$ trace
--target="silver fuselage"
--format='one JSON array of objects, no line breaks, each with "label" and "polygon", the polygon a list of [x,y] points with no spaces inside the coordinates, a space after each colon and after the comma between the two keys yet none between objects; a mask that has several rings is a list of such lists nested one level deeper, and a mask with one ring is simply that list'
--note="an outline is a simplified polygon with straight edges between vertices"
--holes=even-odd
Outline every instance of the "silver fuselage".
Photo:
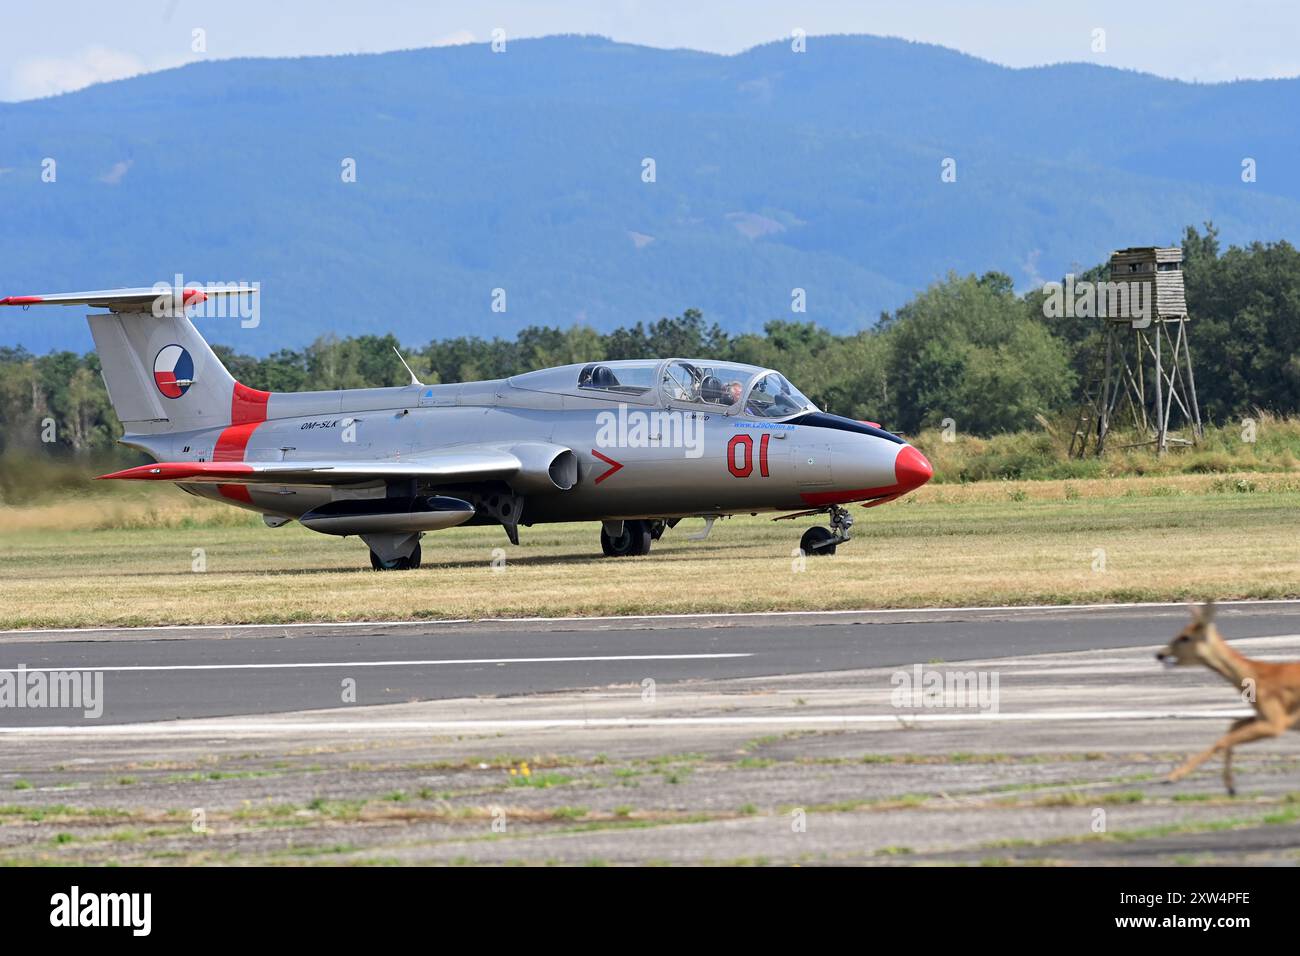
[{"label": "silver fuselage", "polygon": [[[882,497],[899,488],[894,464],[905,444],[897,438],[832,427],[758,418],[742,409],[707,408],[671,401],[658,392],[632,399],[548,389],[523,376],[510,379],[445,385],[270,394],[263,422],[234,427],[240,462],[344,461],[353,460],[411,462],[427,455],[494,444],[541,443],[572,449],[578,464],[577,482],[567,489],[530,487],[525,491],[498,483],[525,498],[520,523],[723,515],[745,512],[793,511]],[[271,515],[295,518],[332,500],[392,494],[388,483],[375,480],[318,486],[263,484],[240,486],[179,483],[185,490]],[[128,434],[123,440],[164,462],[231,460],[231,426],[189,431]],[[421,480],[412,491],[422,494],[465,492],[467,484]],[[478,493],[489,493],[496,482],[473,483]]]}]

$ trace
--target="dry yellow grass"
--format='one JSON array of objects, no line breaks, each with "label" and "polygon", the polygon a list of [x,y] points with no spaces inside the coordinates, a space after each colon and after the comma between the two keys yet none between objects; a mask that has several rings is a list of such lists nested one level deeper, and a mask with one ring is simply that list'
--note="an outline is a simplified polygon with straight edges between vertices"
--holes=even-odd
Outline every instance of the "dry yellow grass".
[{"label": "dry yellow grass", "polygon": [[[701,523],[689,520],[666,534],[647,558],[613,560],[600,557],[596,524],[540,526],[521,530],[522,546],[514,549],[496,527],[459,528],[425,537],[423,568],[413,572],[373,573],[361,541],[320,536],[295,525],[272,531],[246,513],[190,499],[180,492],[107,503],[119,511],[105,512],[93,498],[60,508],[0,509],[0,627],[173,623],[219,623],[811,609],[1160,599],[1300,596],[1300,492],[1286,475],[1232,475],[931,486],[904,500],[871,511],[855,508],[856,538],[833,557],[800,561],[793,553],[802,530],[816,521],[741,517],[719,522],[709,541],[684,540]],[[496,548],[507,558],[504,570],[491,567]],[[202,549],[206,570],[194,571],[195,549]]]},{"label": "dry yellow grass", "polygon": [[158,528],[186,528],[200,526],[261,526],[260,518],[252,513],[181,493],[172,487],[133,496],[90,496],[49,503],[16,507],[0,507],[0,535],[29,531],[92,531]]}]

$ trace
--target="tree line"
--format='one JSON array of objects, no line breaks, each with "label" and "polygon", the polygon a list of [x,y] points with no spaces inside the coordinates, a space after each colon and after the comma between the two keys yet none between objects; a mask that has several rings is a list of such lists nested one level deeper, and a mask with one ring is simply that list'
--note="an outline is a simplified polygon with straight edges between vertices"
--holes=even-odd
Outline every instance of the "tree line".
[{"label": "tree line", "polygon": [[[1057,416],[1075,409],[1092,368],[1102,326],[1096,318],[1048,318],[1042,289],[1018,295],[1009,276],[994,271],[981,276],[949,274],[868,329],[840,336],[807,321],[772,320],[761,333],[729,334],[696,310],[602,333],[586,326],[525,328],[513,339],[464,336],[401,351],[424,382],[447,382],[497,378],[547,366],[590,361],[669,356],[704,357],[777,368],[822,408],[909,434],[952,418],[964,432],[987,435],[1032,427],[1039,416]],[[1204,418],[1222,422],[1257,408],[1288,415],[1300,412],[1300,253],[1286,241],[1220,249],[1216,228],[1207,222],[1203,232],[1189,226],[1182,241],[1195,375]],[[52,447],[67,454],[103,455],[121,432],[104,389],[97,355],[58,351],[37,357],[21,349],[0,347],[0,452]],[[238,380],[260,389],[286,391],[395,385],[407,379],[392,349],[401,347],[392,335],[323,338],[302,349],[283,349],[261,359],[215,344],[214,349]],[[1078,278],[1105,279],[1104,264]]]}]

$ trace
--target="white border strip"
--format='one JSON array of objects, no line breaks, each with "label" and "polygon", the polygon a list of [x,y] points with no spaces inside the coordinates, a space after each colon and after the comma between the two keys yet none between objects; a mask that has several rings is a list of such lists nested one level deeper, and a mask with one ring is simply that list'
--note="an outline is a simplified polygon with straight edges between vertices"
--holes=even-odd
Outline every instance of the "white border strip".
[{"label": "white border strip", "polygon": [[890,714],[731,716],[659,718],[579,718],[423,720],[305,720],[213,721],[193,720],[176,723],[143,723],[106,725],[30,727],[0,727],[0,735],[65,736],[99,735],[154,737],[205,735],[216,737],[244,734],[343,733],[387,730],[419,733],[567,729],[625,729],[670,727],[907,725],[917,723],[1006,722],[1037,722],[1231,719],[1252,714],[1249,710],[1132,710],[1124,711],[1047,711],[1004,713],[921,713],[901,712]]},{"label": "white border strip", "polygon": [[[86,634],[108,632],[124,632],[283,629],[314,628],[376,628],[421,626],[436,627],[469,624],[557,623],[656,620],[698,620],[767,617],[875,615],[941,614],[965,612],[1061,612],[1188,607],[1189,602],[1141,602],[1133,603],[973,606],[902,608],[869,608],[838,610],[807,610],[732,612],[700,612],[645,615],[503,617],[369,621],[320,621],[273,623],[181,624],[103,626],[82,628],[0,629],[0,635]],[[1218,607],[1283,605],[1288,604],[1300,606],[1299,598],[1216,601]]]}]

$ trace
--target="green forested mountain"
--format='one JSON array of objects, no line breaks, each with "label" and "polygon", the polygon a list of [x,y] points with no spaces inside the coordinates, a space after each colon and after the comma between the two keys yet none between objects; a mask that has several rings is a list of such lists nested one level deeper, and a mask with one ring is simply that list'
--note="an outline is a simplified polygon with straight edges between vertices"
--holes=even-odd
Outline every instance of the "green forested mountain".
[{"label": "green forested mountain", "polygon": [[[1011,70],[938,47],[873,37],[811,37],[805,54],[777,42],[734,56],[641,48],[583,36],[511,42],[499,55],[482,45],[356,56],[207,62],[0,109],[0,294],[146,285],[181,274],[193,280],[262,282],[262,323],[253,330],[211,319],[203,331],[249,356],[302,348],[322,336],[394,335],[411,344],[467,334],[512,339],[522,328],[582,325],[607,333],[691,304],[733,336],[759,332],[770,322],[811,322],[840,336],[858,332],[947,274],[1004,273],[1017,291],[1103,260],[1113,247],[1176,241],[1187,222],[1216,221],[1226,244],[1294,239],[1300,225],[1300,79],[1199,86],[1086,64]],[[34,351],[90,346],[77,310],[0,314],[0,342]],[[793,289],[805,289],[807,312],[791,311]],[[956,182],[940,181],[944,159],[955,159]],[[1243,183],[1241,163],[1253,159],[1258,180]],[[505,312],[492,311],[493,289],[505,289]],[[343,182],[343,162],[355,159],[356,182]],[[644,160],[654,160],[655,182],[643,182]],[[54,160],[55,182],[41,178],[46,159]]]}]

